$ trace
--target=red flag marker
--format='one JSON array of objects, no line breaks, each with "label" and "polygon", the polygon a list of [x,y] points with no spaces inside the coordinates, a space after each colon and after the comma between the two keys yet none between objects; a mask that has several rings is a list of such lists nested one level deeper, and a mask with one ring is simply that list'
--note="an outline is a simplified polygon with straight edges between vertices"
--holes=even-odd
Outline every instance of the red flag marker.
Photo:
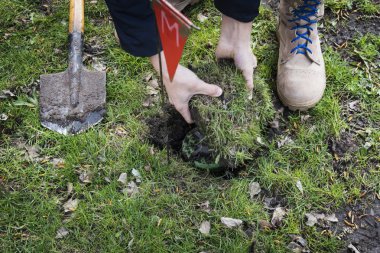
[{"label": "red flag marker", "polygon": [[197,28],[190,20],[177,10],[169,3],[165,0],[153,0],[152,3],[156,18],[157,25],[161,41],[162,46],[165,56],[170,81],[172,81],[174,77],[177,68],[182,55],[183,49],[189,35],[191,27]]}]

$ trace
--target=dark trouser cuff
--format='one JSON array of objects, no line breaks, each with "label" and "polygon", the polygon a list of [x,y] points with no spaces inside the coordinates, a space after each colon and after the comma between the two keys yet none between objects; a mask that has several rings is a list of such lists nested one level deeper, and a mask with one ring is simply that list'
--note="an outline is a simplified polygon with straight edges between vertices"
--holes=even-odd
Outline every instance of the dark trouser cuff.
[{"label": "dark trouser cuff", "polygon": [[215,6],[221,13],[238,21],[243,22],[250,22],[252,21],[258,16],[259,12],[260,0],[215,0]]},{"label": "dark trouser cuff", "polygon": [[135,56],[144,57],[149,57],[157,54],[158,52],[159,42],[156,25],[155,16],[149,0],[106,0],[106,2],[113,20],[120,42],[122,48],[129,53]]}]

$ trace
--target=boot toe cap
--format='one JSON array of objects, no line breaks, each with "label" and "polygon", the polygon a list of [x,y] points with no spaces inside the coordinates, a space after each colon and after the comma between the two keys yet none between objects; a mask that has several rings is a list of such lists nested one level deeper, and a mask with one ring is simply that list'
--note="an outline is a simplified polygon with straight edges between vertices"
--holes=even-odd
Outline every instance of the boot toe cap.
[{"label": "boot toe cap", "polygon": [[287,70],[286,72],[278,76],[277,81],[277,88],[278,94],[280,98],[284,105],[288,106],[291,110],[306,110],[312,107],[319,102],[323,95],[325,89],[326,83],[325,73],[317,71],[291,70]]}]

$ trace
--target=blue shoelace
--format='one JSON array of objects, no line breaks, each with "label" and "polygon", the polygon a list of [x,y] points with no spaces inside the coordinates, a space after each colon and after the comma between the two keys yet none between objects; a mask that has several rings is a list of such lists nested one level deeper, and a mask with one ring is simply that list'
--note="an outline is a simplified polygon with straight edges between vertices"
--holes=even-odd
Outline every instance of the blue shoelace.
[{"label": "blue shoelace", "polygon": [[[317,19],[313,20],[309,18],[317,15],[318,11],[318,6],[321,2],[318,0],[304,0],[304,4],[293,10],[292,13],[295,18],[288,21],[290,22],[294,22],[297,24],[291,30],[297,30],[296,33],[297,36],[291,41],[292,43],[300,39],[303,39],[307,42],[298,45],[290,51],[294,54],[295,50],[297,54],[303,54],[305,55],[307,51],[312,55],[312,50],[308,47],[308,43],[312,44],[313,43],[310,38],[310,34],[313,29],[310,25],[317,23]],[[296,22],[303,20],[308,23],[304,25],[300,25]],[[306,29],[306,32],[302,33],[298,31],[300,29]]]}]

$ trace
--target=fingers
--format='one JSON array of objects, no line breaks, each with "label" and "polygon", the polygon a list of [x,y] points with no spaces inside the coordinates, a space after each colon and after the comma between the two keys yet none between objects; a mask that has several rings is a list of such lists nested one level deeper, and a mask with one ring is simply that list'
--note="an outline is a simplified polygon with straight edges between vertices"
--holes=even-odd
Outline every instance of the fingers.
[{"label": "fingers", "polygon": [[190,124],[194,123],[194,122],[191,117],[191,115],[188,104],[178,105],[174,104],[176,105],[174,105],[176,110],[180,113],[187,123]]},{"label": "fingers", "polygon": [[209,84],[199,79],[199,82],[196,87],[197,89],[194,95],[197,94],[205,95],[213,97],[218,97],[222,95],[223,91],[219,86],[213,84]]}]

